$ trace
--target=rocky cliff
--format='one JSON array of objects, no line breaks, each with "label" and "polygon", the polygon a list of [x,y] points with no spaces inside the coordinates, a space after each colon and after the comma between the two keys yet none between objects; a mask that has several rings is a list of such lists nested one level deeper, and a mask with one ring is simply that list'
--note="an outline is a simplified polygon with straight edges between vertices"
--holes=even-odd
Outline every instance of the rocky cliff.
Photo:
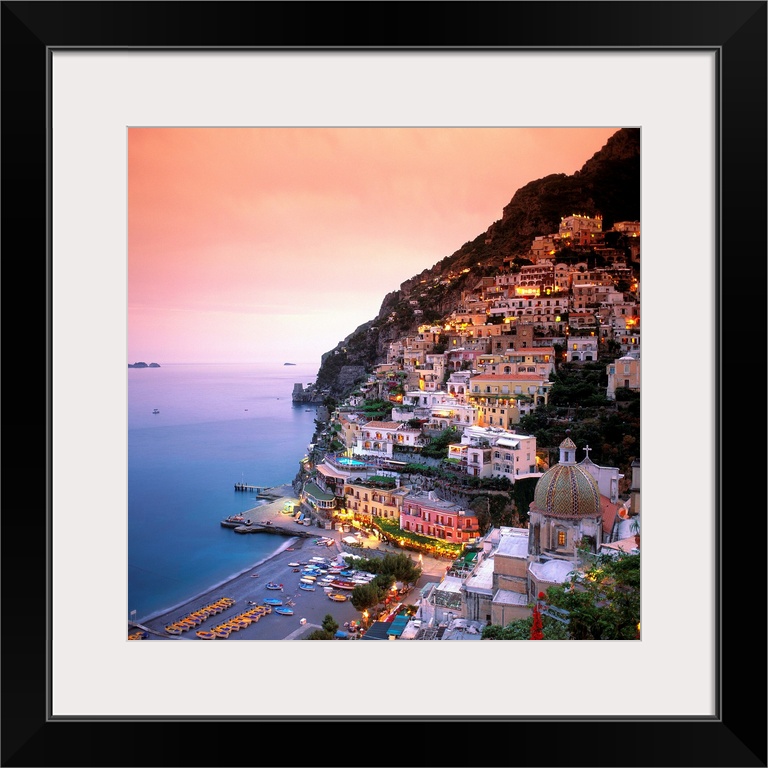
[{"label": "rocky cliff", "polygon": [[[346,366],[361,366],[365,371],[386,360],[387,345],[398,337],[415,331],[418,325],[439,320],[458,306],[461,293],[474,285],[480,277],[498,272],[507,257],[525,258],[535,237],[557,232],[561,217],[575,213],[591,216],[602,214],[604,231],[611,228],[616,221],[640,220],[640,129],[620,129],[574,175],[556,174],[532,181],[516,191],[508,204],[503,207],[501,218],[432,267],[404,281],[399,290],[386,294],[376,317],[356,329],[333,349],[323,355],[316,383],[318,389],[328,390],[333,397],[343,397],[352,389],[354,377],[340,376]],[[440,279],[451,274],[455,276],[466,268],[472,270],[451,280],[449,285],[441,285]],[[416,316],[409,301],[417,297],[422,315]]]}]

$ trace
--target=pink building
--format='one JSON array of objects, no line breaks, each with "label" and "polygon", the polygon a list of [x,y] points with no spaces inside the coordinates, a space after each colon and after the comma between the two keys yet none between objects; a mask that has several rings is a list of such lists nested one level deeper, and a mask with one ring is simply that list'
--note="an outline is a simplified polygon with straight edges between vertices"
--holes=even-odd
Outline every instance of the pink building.
[{"label": "pink building", "polygon": [[403,502],[400,517],[400,525],[402,529],[451,543],[462,544],[473,542],[480,534],[478,517],[472,512],[463,509],[454,503],[440,499],[432,492],[408,493]]}]

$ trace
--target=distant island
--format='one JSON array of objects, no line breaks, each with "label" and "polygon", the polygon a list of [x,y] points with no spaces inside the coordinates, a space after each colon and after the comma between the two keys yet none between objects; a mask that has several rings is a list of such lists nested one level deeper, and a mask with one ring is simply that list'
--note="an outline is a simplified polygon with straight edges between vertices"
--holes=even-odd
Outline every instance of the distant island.
[{"label": "distant island", "polygon": [[158,368],[161,366],[155,362],[148,364],[145,362],[136,362],[133,364],[128,364],[128,368]]},{"label": "distant island", "polygon": [[287,366],[292,366],[296,365],[295,363],[287,362],[285,362],[284,365]]}]

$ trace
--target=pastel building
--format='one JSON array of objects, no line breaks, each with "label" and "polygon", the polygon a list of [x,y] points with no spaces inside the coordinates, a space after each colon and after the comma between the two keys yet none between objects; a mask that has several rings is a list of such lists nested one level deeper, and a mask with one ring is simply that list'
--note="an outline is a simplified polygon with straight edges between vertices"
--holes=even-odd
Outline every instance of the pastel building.
[{"label": "pastel building", "polygon": [[367,523],[373,522],[375,518],[382,518],[399,521],[404,500],[410,490],[405,487],[386,487],[381,483],[372,478],[367,482],[346,481],[344,490],[345,506],[348,512],[353,512],[354,519]]},{"label": "pastel building", "polygon": [[603,241],[602,230],[602,216],[598,215],[594,217],[576,214],[568,216],[562,217],[559,227],[559,234],[563,243],[570,243],[581,246],[588,246]]},{"label": "pastel building", "polygon": [[475,513],[465,510],[453,502],[440,499],[433,491],[408,494],[405,498],[401,509],[400,524],[401,529],[451,543],[462,544],[474,542],[480,533],[479,522]]},{"label": "pastel building", "polygon": [[474,477],[506,477],[512,484],[518,479],[541,476],[536,469],[536,438],[530,435],[520,434],[497,428],[486,428],[478,426],[464,428],[461,442],[448,445],[448,461],[458,469]]},{"label": "pastel building", "polygon": [[423,441],[420,430],[407,427],[404,422],[388,421],[369,421],[362,427],[353,449],[353,454],[382,458],[392,458],[394,447],[409,447],[413,448],[421,445]]},{"label": "pastel building", "polygon": [[640,372],[640,360],[629,355],[625,355],[607,366],[608,382],[606,394],[608,399],[615,400],[617,389],[623,389],[639,392],[641,387]]},{"label": "pastel building", "polygon": [[576,462],[576,445],[567,437],[560,445],[560,462],[543,474],[537,484],[529,511],[529,536],[528,559],[529,566],[528,597],[532,599],[552,585],[563,583],[569,573],[580,566],[582,557],[579,548],[592,555],[602,551],[603,544],[614,541],[625,535],[625,529],[616,523],[624,516],[624,505],[618,501],[618,483],[622,476],[617,468],[596,466],[589,458],[589,447],[585,448],[587,455],[582,462]]},{"label": "pastel building", "polygon": [[510,622],[530,616],[528,593],[528,530],[509,527],[493,528],[483,539],[480,555],[470,575],[464,579],[461,587],[462,601],[461,615],[468,620],[503,626]]},{"label": "pastel building", "polygon": [[[567,437],[560,445],[560,463],[540,476],[530,508],[530,526],[525,529],[505,527],[491,529],[475,546],[478,556],[470,573],[462,579],[462,616],[468,620],[503,626],[512,621],[528,617],[537,595],[551,587],[561,585],[582,567],[580,547],[591,553],[636,553],[640,546],[628,534],[629,520],[627,503],[620,503],[617,494],[619,474],[617,468],[596,466],[589,458],[589,447],[584,448],[587,455],[581,462],[576,462],[576,445]],[[633,485],[639,497],[639,461],[636,468],[633,464]]]},{"label": "pastel building", "polygon": [[484,365],[483,373],[507,375],[525,373],[533,373],[548,379],[550,374],[554,370],[555,354],[554,348],[550,346],[532,347],[518,350],[510,349],[499,359]]},{"label": "pastel building", "polygon": [[509,374],[480,374],[471,378],[467,401],[478,407],[478,425],[483,426],[492,426],[507,429],[518,422],[521,414],[530,412],[538,406],[547,404],[551,383],[548,377],[530,373],[511,373]]},{"label": "pastel building", "polygon": [[454,401],[439,405],[436,405],[431,408],[430,420],[428,425],[430,429],[437,429],[441,430],[453,427],[462,428],[476,424],[477,418],[477,409],[472,405]]}]

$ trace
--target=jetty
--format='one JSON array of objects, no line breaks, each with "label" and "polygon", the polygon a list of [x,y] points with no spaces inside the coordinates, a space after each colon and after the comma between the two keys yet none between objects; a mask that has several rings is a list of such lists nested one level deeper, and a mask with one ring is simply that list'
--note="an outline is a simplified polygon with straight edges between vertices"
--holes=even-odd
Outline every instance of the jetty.
[{"label": "jetty", "polygon": [[271,492],[267,486],[262,486],[252,485],[241,482],[234,484],[234,490],[237,492],[254,492],[258,498],[273,500],[280,497],[279,493]]},{"label": "jetty", "polygon": [[301,530],[275,525],[270,522],[262,523],[258,522],[254,522],[249,524],[242,524],[232,529],[237,533],[245,534],[252,533],[267,533],[293,537],[308,538],[317,538],[317,533],[313,533],[309,531]]},{"label": "jetty", "polygon": [[266,490],[267,486],[262,486],[252,485],[241,482],[239,483],[235,483],[234,486],[235,491],[243,492],[247,492],[252,491],[252,492],[261,493]]}]

